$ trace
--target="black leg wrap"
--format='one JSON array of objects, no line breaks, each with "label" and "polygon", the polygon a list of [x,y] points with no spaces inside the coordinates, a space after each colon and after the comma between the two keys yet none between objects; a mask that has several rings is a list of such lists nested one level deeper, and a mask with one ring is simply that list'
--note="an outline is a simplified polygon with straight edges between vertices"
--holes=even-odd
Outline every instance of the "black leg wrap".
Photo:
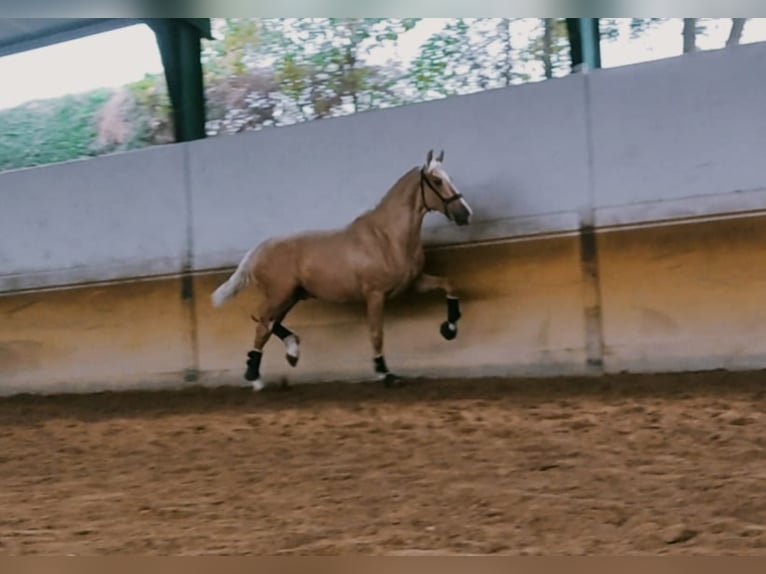
[{"label": "black leg wrap", "polygon": [[383,380],[385,388],[391,387],[399,383],[400,379],[389,371],[383,356],[374,358],[375,371]]},{"label": "black leg wrap", "polygon": [[389,372],[385,360],[383,356],[379,356],[374,358],[375,371],[377,374],[384,375]]},{"label": "black leg wrap", "polygon": [[440,334],[447,340],[453,340],[457,334],[457,322],[461,316],[459,305],[459,301],[457,298],[447,297],[447,314],[448,316],[447,321],[443,322],[440,327]]},{"label": "black leg wrap", "polygon": [[460,309],[459,304],[459,299],[447,297],[448,322],[452,323],[456,323],[461,317]]},{"label": "black leg wrap", "polygon": [[281,322],[278,322],[273,325],[272,332],[275,335],[280,339],[283,340],[294,333],[285,327]]},{"label": "black leg wrap", "polygon": [[260,376],[260,365],[262,356],[262,352],[254,350],[248,352],[247,369],[244,376],[246,380],[251,381],[257,380]]}]

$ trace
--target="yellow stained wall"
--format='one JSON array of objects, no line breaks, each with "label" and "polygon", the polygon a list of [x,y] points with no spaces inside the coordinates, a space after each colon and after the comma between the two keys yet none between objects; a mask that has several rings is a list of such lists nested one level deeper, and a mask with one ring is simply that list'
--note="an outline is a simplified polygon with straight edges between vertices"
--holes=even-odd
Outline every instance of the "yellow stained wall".
[{"label": "yellow stained wall", "polygon": [[[209,295],[228,272],[202,275],[193,278],[194,300],[182,300],[181,279],[163,279],[0,296],[0,393],[75,391],[188,385],[193,371],[202,384],[239,384],[254,330],[249,315],[258,294],[248,290],[219,310],[211,307]],[[604,368],[609,372],[763,368],[766,364],[766,265],[766,216],[703,223],[603,232],[597,237]],[[557,375],[586,373],[584,292],[578,237],[561,237],[433,250],[428,255],[427,271],[448,274],[459,288],[463,315],[457,340],[445,342],[437,330],[447,314],[442,294],[410,295],[386,308],[385,350],[390,369],[407,376]],[[360,305],[336,306],[305,300],[292,312],[285,323],[302,337],[302,361],[294,370],[286,364],[281,343],[274,337],[267,346],[262,370],[268,381],[312,382],[333,379],[368,379],[372,374],[370,342],[363,310]]]},{"label": "yellow stained wall", "polygon": [[[201,384],[241,384],[245,355],[251,346],[253,327],[249,314],[258,294],[250,289],[220,309],[211,308],[209,294],[229,273],[218,273],[194,277],[194,308],[182,300],[179,278],[0,296],[0,393],[127,388],[138,386],[184,386],[188,370],[198,370]],[[462,317],[457,340],[445,342],[437,330],[447,314],[443,294],[412,296],[389,305],[386,312],[385,349],[390,368],[406,375],[423,376],[579,373],[584,363],[582,306],[578,248],[576,237],[437,250],[428,254],[428,267],[431,272],[448,272],[462,293]],[[292,312],[286,323],[302,337],[302,360],[295,370],[286,364],[281,343],[274,337],[267,346],[262,370],[269,381],[318,381],[330,379],[366,379],[372,375],[371,351],[365,318],[360,305],[336,306],[305,300]]]},{"label": "yellow stained wall", "polygon": [[717,368],[736,369],[762,368],[766,365],[766,218],[761,216],[605,233],[599,234],[599,244],[605,367],[609,372],[630,371],[669,371],[702,370]]},{"label": "yellow stained wall", "polygon": [[81,391],[161,386],[184,381],[184,370],[193,364],[189,313],[180,297],[180,280],[146,281],[0,296],[0,393],[64,391]]}]

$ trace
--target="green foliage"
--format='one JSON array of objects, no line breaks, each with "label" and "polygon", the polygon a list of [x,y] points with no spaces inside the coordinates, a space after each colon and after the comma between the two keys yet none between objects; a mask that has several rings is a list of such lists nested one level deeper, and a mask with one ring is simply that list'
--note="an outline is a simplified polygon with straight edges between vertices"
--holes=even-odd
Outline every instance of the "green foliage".
[{"label": "green foliage", "polygon": [[[203,63],[209,136],[312,120],[561,76],[570,73],[569,46],[565,18],[452,18],[423,41],[414,57],[402,62],[396,50],[402,37],[425,23],[420,18],[275,18],[269,19],[227,18],[213,20],[214,40],[203,42]],[[165,143],[173,141],[172,113],[163,75],[151,75],[120,90],[97,90],[91,93],[26,104],[10,110],[0,110],[0,170],[42,164]],[[626,27],[617,18],[600,19],[601,36],[607,41],[617,39]],[[628,29],[632,39],[666,20],[658,18],[631,18]],[[705,19],[698,19],[698,26],[704,29]]]},{"label": "green foliage", "polygon": [[129,102],[122,116],[131,123],[133,127],[132,135],[127,142],[127,148],[133,148],[153,144],[170,142],[174,138],[172,120],[172,108],[164,76],[155,74],[156,75],[146,75],[144,79],[127,86],[126,89],[130,96]]},{"label": "green foliage", "polygon": [[462,94],[510,85],[535,79],[563,75],[569,72],[569,48],[565,19],[539,19],[527,42],[521,43],[514,39],[513,28],[519,19],[499,18],[452,19],[442,30],[433,34],[424,42],[418,55],[411,64],[408,75],[417,100],[426,100],[438,97]]},{"label": "green foliage", "polygon": [[95,118],[98,112],[112,95],[110,90],[97,90],[86,94],[71,95],[49,100],[31,102],[18,107],[0,112],[0,170],[35,166],[95,155],[94,143],[97,133]]},{"label": "green foliage", "polygon": [[416,93],[416,98],[421,100],[457,94],[460,88],[460,80],[458,73],[462,54],[476,56],[468,49],[467,24],[463,18],[456,21],[448,24],[443,30],[432,35],[422,45],[420,52],[411,65],[409,75]]},{"label": "green foliage", "polygon": [[208,109],[208,130],[209,134],[228,133],[271,125],[282,125],[391,105],[400,101],[394,89],[400,74],[391,72],[394,66],[383,68],[366,63],[371,50],[395,44],[401,34],[413,28],[419,19],[395,19],[373,18],[351,19],[327,18],[280,18],[276,19],[249,20],[247,26],[237,19],[220,20],[215,30],[220,39],[211,43],[205,53],[205,62]]},{"label": "green foliage", "polygon": [[600,38],[610,41],[615,41],[620,39],[620,33],[619,24],[620,20],[629,20],[629,31],[630,39],[635,39],[665,21],[667,19],[661,18],[632,18],[628,19],[612,18],[601,18],[599,22],[600,34]]},{"label": "green foliage", "polygon": [[562,18],[546,18],[540,20],[536,33],[530,37],[530,41],[520,56],[520,60],[528,65],[535,63],[542,63],[542,76],[549,79],[555,77],[559,77],[569,73],[570,65],[570,52],[566,21]]},{"label": "green foliage", "polygon": [[630,18],[630,32],[632,40],[633,39],[637,38],[642,34],[656,26],[664,20],[663,18]]}]

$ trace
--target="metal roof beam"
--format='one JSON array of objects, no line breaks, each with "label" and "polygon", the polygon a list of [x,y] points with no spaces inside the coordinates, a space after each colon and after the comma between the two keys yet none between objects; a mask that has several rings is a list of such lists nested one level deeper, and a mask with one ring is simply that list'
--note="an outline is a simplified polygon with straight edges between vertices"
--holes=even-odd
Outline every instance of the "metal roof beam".
[{"label": "metal roof beam", "polygon": [[[141,23],[141,19],[127,18],[106,18],[72,19],[60,18],[62,19],[46,19],[50,24],[40,28],[32,26],[28,32],[23,25],[14,26],[14,24],[27,20],[34,24],[37,19],[3,19],[4,33],[0,33],[0,57],[41,48],[60,43]],[[9,33],[8,28],[17,28],[18,33]]]},{"label": "metal roof beam", "polygon": [[201,37],[211,38],[209,20],[205,19],[202,23],[185,19],[166,18],[145,20],[155,33],[162,58],[168,90],[173,110],[175,137],[177,142],[190,141],[206,137],[206,128],[205,99],[201,58]]}]

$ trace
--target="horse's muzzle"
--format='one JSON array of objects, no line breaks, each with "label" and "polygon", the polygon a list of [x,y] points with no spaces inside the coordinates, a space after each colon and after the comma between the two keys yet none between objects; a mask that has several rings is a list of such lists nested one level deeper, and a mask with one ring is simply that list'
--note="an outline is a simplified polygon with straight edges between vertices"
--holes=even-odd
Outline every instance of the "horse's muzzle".
[{"label": "horse's muzzle", "polygon": [[472,212],[464,200],[460,199],[459,201],[454,201],[449,204],[445,210],[447,217],[453,221],[459,226],[463,226],[469,224]]},{"label": "horse's muzzle", "polygon": [[453,216],[455,223],[459,226],[463,226],[469,224],[470,220],[470,215],[467,213],[458,212]]}]

